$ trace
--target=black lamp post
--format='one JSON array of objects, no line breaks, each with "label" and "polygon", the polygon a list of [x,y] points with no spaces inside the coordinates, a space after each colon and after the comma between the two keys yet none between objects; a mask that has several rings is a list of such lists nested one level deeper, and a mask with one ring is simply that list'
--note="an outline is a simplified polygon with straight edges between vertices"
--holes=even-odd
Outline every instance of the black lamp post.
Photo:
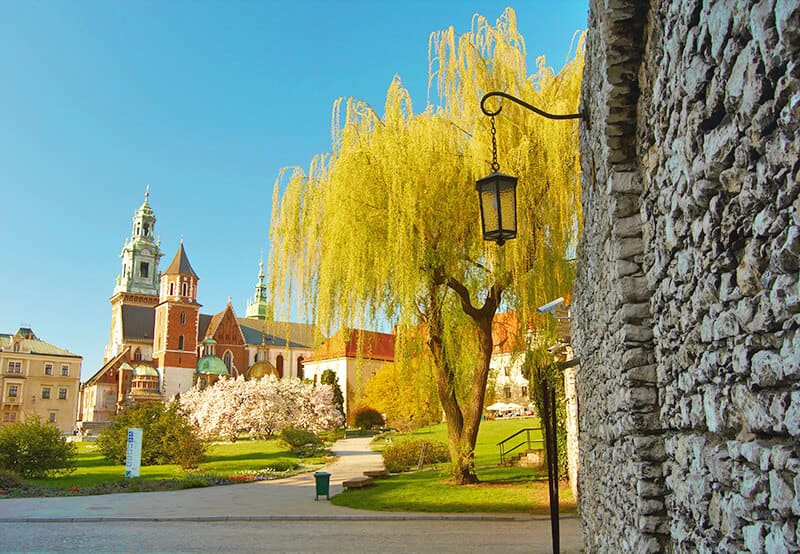
[{"label": "black lamp post", "polygon": [[487,241],[495,241],[500,247],[508,240],[515,238],[517,234],[516,199],[516,186],[518,181],[516,177],[498,172],[500,167],[497,158],[496,132],[494,116],[498,115],[502,109],[502,105],[494,112],[487,110],[485,103],[488,98],[498,96],[509,99],[522,106],[538,114],[551,119],[573,119],[582,117],[581,113],[576,114],[556,115],[547,113],[513,96],[497,91],[485,94],[481,100],[480,107],[484,114],[491,117],[492,133],[492,173],[476,182],[476,186],[479,196],[483,238]]},{"label": "black lamp post", "polygon": [[[480,205],[484,240],[494,240],[501,247],[507,239],[515,238],[517,229],[516,210],[516,190],[517,178],[499,173],[499,164],[497,160],[496,133],[494,117],[502,111],[501,105],[494,112],[487,110],[485,103],[490,97],[497,96],[508,99],[546,118],[559,120],[583,118],[584,113],[570,114],[550,114],[504,92],[495,91],[486,94],[481,98],[480,106],[483,113],[491,117],[492,141],[492,174],[477,181],[476,183],[480,198]],[[559,512],[558,503],[558,466],[556,436],[556,402],[554,392],[545,379],[540,379],[541,393],[543,398],[542,415],[546,450],[551,522],[551,535],[554,554],[558,553],[560,548]]]}]

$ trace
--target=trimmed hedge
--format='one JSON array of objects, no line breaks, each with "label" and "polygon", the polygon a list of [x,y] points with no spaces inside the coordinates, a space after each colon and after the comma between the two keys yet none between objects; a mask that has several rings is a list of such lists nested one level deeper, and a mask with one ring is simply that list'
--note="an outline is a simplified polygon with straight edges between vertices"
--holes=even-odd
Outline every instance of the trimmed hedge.
[{"label": "trimmed hedge", "polygon": [[394,473],[409,470],[418,466],[420,456],[423,446],[427,444],[425,463],[440,463],[449,461],[449,453],[448,446],[445,442],[418,439],[399,442],[388,446],[383,451],[383,455],[384,465],[387,471]]}]

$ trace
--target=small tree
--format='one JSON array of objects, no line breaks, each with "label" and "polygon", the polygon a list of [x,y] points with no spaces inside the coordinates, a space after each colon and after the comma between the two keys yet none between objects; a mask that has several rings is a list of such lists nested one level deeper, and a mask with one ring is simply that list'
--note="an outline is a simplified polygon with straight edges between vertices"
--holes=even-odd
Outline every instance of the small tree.
[{"label": "small tree", "polygon": [[164,404],[160,402],[133,404],[127,407],[116,417],[111,425],[102,431],[98,439],[98,448],[108,461],[120,464],[125,462],[127,442],[127,428],[143,428],[141,464],[146,465],[177,463],[186,469],[196,466],[204,458],[205,446],[181,409],[178,403]]},{"label": "small tree", "polygon": [[333,390],[333,401],[336,408],[344,418],[344,398],[339,382],[338,377],[335,372],[329,369],[325,369],[320,376],[320,383],[330,385]]},{"label": "small tree", "polygon": [[0,429],[0,469],[14,472],[26,478],[39,478],[55,474],[72,472],[75,467],[76,446],[72,443],[68,443],[55,426],[48,423],[43,423],[38,415],[28,415],[24,421],[13,423]]}]

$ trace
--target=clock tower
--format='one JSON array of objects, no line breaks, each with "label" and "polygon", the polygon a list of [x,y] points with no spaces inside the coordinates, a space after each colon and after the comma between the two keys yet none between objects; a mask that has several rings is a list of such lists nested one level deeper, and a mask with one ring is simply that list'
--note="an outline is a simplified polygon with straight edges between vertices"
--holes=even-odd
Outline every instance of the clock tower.
[{"label": "clock tower", "polygon": [[[158,269],[159,261],[163,254],[160,250],[160,239],[154,240],[156,219],[149,203],[149,184],[146,189],[144,203],[134,212],[131,237],[126,238],[121,254],[122,263],[121,274],[117,277],[113,294],[110,300],[112,307],[110,338],[104,354],[104,362],[118,355],[123,348],[123,310],[131,310],[127,307],[153,308],[158,303],[160,274]],[[151,352],[141,352],[142,358],[149,359],[152,353],[152,348],[143,347]]]}]

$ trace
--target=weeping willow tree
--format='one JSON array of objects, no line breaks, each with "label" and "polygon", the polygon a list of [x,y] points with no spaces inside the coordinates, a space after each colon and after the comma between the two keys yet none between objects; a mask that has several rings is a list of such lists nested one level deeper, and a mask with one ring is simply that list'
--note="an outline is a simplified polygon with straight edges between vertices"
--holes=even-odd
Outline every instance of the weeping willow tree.
[{"label": "weeping willow tree", "polygon": [[418,349],[408,347],[418,339],[435,370],[438,394],[446,417],[453,474],[456,483],[475,483],[474,453],[493,347],[492,320],[500,307],[517,310],[521,321],[530,321],[535,307],[572,289],[573,268],[566,258],[575,246],[581,225],[576,122],[548,121],[509,104],[496,121],[501,171],[518,176],[518,238],[501,247],[482,241],[475,181],[490,172],[491,150],[490,120],[480,112],[479,100],[486,91],[506,91],[552,113],[577,112],[583,59],[581,43],[565,67],[556,75],[539,57],[535,72],[528,74],[524,41],[518,31],[514,11],[508,8],[494,25],[476,14],[471,32],[457,36],[452,28],[432,34],[429,45],[429,89],[439,101],[415,114],[409,94],[397,77],[390,83],[382,116],[366,103],[352,98],[334,103],[331,153],[314,157],[308,170],[286,168],[275,184],[271,232],[271,284],[274,296],[286,304],[297,298],[303,311],[325,330],[393,323],[398,330],[398,358]]}]

